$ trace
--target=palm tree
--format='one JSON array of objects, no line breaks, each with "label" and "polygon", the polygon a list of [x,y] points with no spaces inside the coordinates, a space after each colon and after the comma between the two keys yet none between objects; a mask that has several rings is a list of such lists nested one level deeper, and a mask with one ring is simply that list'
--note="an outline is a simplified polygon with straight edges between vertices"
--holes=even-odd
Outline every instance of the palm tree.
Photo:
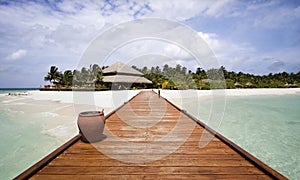
[{"label": "palm tree", "polygon": [[45,82],[46,81],[50,81],[51,85],[52,84],[58,83],[56,82],[59,81],[60,77],[60,72],[59,72],[57,67],[56,66],[52,66],[51,65],[50,70],[47,75],[47,76],[44,77]]},{"label": "palm tree", "polygon": [[66,70],[62,76],[62,83],[63,85],[72,86],[73,82],[73,74],[71,70]]},{"label": "palm tree", "polygon": [[82,67],[80,74],[81,74],[80,78],[81,84],[86,84],[90,79],[90,73],[88,69],[84,67]]},{"label": "palm tree", "polygon": [[100,83],[103,82],[103,75],[102,71],[99,71],[96,77],[96,83]]},{"label": "palm tree", "polygon": [[95,64],[93,65],[91,65],[90,68],[91,79],[90,80],[95,82],[102,81],[102,71],[100,67],[98,66],[100,65]]}]

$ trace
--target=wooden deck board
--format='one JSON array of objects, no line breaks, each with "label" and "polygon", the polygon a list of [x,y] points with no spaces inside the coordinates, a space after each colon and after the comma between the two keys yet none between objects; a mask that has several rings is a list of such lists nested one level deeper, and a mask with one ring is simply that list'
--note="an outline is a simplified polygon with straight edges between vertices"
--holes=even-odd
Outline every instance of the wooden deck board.
[{"label": "wooden deck board", "polygon": [[[179,158],[178,159],[172,158],[174,159],[164,158],[166,159],[156,161],[149,163],[140,163],[135,165],[138,166],[156,166],[171,167],[175,166],[176,167],[180,166],[187,167],[194,166],[196,167],[211,166],[252,166],[254,165],[249,162],[242,159],[207,159],[191,158],[187,159]],[[127,163],[119,161],[115,159],[106,159],[104,164],[103,159],[85,159],[79,158],[81,159],[63,158],[57,158],[50,163],[49,166],[55,166],[70,167],[74,166],[79,167],[87,167],[108,166],[132,166],[132,163]]]},{"label": "wooden deck board", "polygon": [[[144,179],[249,179],[286,179],[275,171],[270,173],[251,161],[245,156],[216,136],[203,148],[199,148],[199,142],[202,135],[210,133],[184,113],[179,110],[163,98],[159,98],[156,94],[150,91],[144,91],[127,103],[121,108],[107,118],[104,133],[108,137],[102,141],[91,144],[87,144],[79,141],[71,145],[54,159],[35,174],[31,179]],[[141,160],[134,163],[134,160]]]},{"label": "wooden deck board", "polygon": [[191,180],[213,180],[217,179],[230,180],[234,179],[253,180],[268,180],[273,179],[266,175],[230,175],[224,174],[220,175],[210,174],[204,174],[200,176],[198,175],[188,175],[186,174],[182,175],[182,174],[174,176],[175,175],[154,175],[150,174],[146,175],[122,175],[120,178],[120,175],[109,175],[105,174],[101,175],[88,175],[86,174],[82,175],[78,174],[74,175],[56,175],[54,176],[52,175],[39,174],[35,176],[31,179],[43,179],[47,180],[68,179],[76,180],[81,179],[103,179],[118,180],[123,179],[138,180],[142,179],[151,180],[155,179],[176,180],[186,179]]},{"label": "wooden deck board", "polygon": [[218,167],[214,166],[194,166],[190,167],[182,166],[173,166],[169,167],[159,166],[140,166],[134,165],[132,166],[89,166],[85,167],[71,166],[73,167],[65,166],[46,166],[39,174],[47,174],[51,175],[62,174],[82,174],[97,175],[95,174],[101,175],[105,174],[110,175],[124,175],[139,174],[166,175],[171,174],[175,176],[178,174],[187,174],[191,175],[192,174],[196,175],[207,174],[256,174],[254,175],[265,174],[255,167],[242,166],[238,167],[234,167],[228,166],[224,167],[222,166]]}]

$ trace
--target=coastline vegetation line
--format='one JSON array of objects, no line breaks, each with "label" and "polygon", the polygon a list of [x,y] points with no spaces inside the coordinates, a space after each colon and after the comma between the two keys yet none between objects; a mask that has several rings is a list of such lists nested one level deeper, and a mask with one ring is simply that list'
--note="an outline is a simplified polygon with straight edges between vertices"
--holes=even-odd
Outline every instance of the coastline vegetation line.
[{"label": "coastline vegetation line", "polygon": [[[192,89],[207,90],[211,89],[212,84],[218,84],[215,87],[223,89],[225,88],[229,89],[244,88],[293,88],[300,87],[300,71],[297,73],[292,73],[282,72],[274,74],[270,73],[267,75],[257,75],[241,72],[227,71],[224,66],[217,68],[205,70],[200,67],[197,68],[195,72],[189,70],[185,67],[178,64],[174,67],[165,64],[162,68],[158,66],[149,68],[147,67],[140,68],[136,66],[132,66],[132,68],[139,71],[144,74],[144,77],[152,81],[152,85],[146,87],[149,88],[176,89],[184,90],[185,89]],[[44,78],[45,81],[50,81],[50,85],[46,85],[43,90],[99,90],[110,90],[109,86],[103,82],[103,70],[109,66],[100,67],[99,65],[93,63],[89,68],[83,67],[79,70],[76,69],[72,70],[65,70],[64,72],[60,72],[56,66],[51,66],[49,72]],[[220,78],[212,76],[215,74],[220,74],[224,74],[225,83],[220,83]],[[134,84],[130,87],[123,87],[123,89],[134,89],[138,88]]]}]

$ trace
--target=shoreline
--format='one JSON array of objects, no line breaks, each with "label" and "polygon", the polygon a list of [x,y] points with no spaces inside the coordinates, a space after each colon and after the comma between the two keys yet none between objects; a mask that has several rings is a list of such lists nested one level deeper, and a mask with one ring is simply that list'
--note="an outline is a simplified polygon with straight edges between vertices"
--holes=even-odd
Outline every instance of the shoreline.
[{"label": "shoreline", "polygon": [[[66,131],[65,127],[76,124],[77,115],[83,111],[104,109],[104,114],[109,114],[133,96],[142,90],[105,91],[89,92],[79,91],[72,92],[62,91],[58,92],[54,91],[41,91],[35,90],[33,91],[27,91],[27,95],[13,96],[9,96],[6,94],[0,94],[1,103],[9,105],[14,103],[16,108],[30,100],[32,104],[38,106],[38,104],[45,105],[49,102],[55,108],[50,110],[44,109],[40,109],[39,112],[45,119],[53,119],[44,122],[43,129],[49,134],[53,136],[57,136],[56,131],[61,132],[60,134],[64,139],[69,135],[64,131]],[[162,97],[166,98],[171,102],[182,108],[186,105],[183,99],[192,99],[196,98],[198,101],[207,100],[214,98],[238,97],[257,96],[278,96],[293,95],[300,96],[300,88],[287,89],[284,88],[280,89],[247,89],[213,90],[160,90]],[[32,109],[28,110],[20,107],[21,111],[27,113],[39,113]],[[77,131],[77,127],[67,128],[73,132]],[[58,120],[53,121],[58,117],[59,117],[65,121]],[[158,89],[153,89],[153,91],[158,92]]]},{"label": "shoreline", "polygon": [[[70,138],[76,133],[78,133],[77,122],[78,114],[83,111],[92,111],[105,109],[104,110],[105,115],[109,114],[140,91],[119,91],[113,92],[109,91],[105,92],[76,92],[72,93],[68,92],[43,92],[36,90],[32,91],[27,91],[26,95],[10,96],[6,94],[0,94],[0,102],[7,111],[16,113],[17,119],[21,119],[24,114],[35,119],[31,122],[41,125],[41,133],[59,139],[59,141],[64,142]],[[28,104],[27,107],[23,105]],[[38,121],[35,117],[38,117]],[[112,101],[112,97],[114,97]]]},{"label": "shoreline", "polygon": [[[251,96],[263,96],[267,95],[270,96],[275,95],[273,96],[282,95],[300,95],[300,88],[273,88],[275,89],[269,88],[262,88],[258,89],[226,89],[206,90],[160,90],[162,96],[165,97],[170,100],[171,99],[176,99],[184,97],[185,98],[192,98],[196,96],[199,98],[207,98],[215,96],[216,97],[230,97]],[[159,92],[156,88],[155,92]]]},{"label": "shoreline", "polygon": [[[163,91],[189,91],[208,92],[218,91],[235,92],[243,92],[241,91],[248,92],[252,92],[249,94],[252,94],[256,92],[258,93],[262,92],[263,94],[267,94],[279,92],[283,92],[284,91],[289,93],[294,92],[300,93],[300,88],[242,88],[238,89],[220,89],[206,90],[192,89],[180,90],[162,89],[159,90]],[[43,93],[52,92],[68,92],[66,93],[75,92],[113,92],[132,91],[152,90],[153,90],[157,92],[158,89],[147,89],[127,90],[107,90],[103,91],[91,90],[83,90],[85,89],[76,90],[68,89],[68,90],[46,89],[41,90],[37,88],[27,88],[29,89],[23,88],[18,89],[16,88],[7,88],[1,89],[0,87],[0,93],[2,89],[4,91],[6,92],[3,94],[7,94],[10,92],[18,92],[22,93],[29,92],[45,92]],[[266,91],[269,91],[269,93],[266,93]]]},{"label": "shoreline", "polygon": [[[176,99],[184,97],[187,98],[191,98],[196,96],[199,98],[207,98],[215,96],[215,97],[219,96],[229,97],[252,96],[262,96],[266,95],[270,96],[285,95],[300,95],[300,88],[257,88],[253,89],[227,89],[205,90],[198,90],[194,89],[184,90],[178,90],[160,89],[161,95],[169,99]],[[100,98],[100,100],[105,96],[110,96],[105,98],[105,106],[109,101],[108,97],[112,97],[116,94],[120,94],[128,92],[127,94],[134,94],[144,90],[152,90],[158,93],[158,89],[149,89],[129,90],[107,91],[47,91],[31,90],[29,89],[28,91],[24,90],[21,92],[12,90],[11,92],[7,91],[0,95],[0,97],[12,97],[16,99],[21,98],[30,98],[36,100],[47,100],[59,102],[64,103],[74,103],[78,104],[77,100],[74,101],[74,97],[83,96],[85,95],[89,97],[93,94],[94,98]],[[95,102],[95,106],[104,106],[100,102]],[[87,103],[83,97],[79,99],[83,99],[83,104]]]}]

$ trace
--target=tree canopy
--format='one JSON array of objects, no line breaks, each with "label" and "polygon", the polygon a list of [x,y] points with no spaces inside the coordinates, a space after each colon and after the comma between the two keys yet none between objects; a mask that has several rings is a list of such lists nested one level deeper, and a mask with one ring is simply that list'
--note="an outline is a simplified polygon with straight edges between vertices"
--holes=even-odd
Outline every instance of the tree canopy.
[{"label": "tree canopy", "polygon": [[[300,87],[300,71],[297,73],[292,73],[282,72],[274,74],[270,73],[267,75],[255,75],[241,72],[227,71],[223,65],[222,67],[213,69],[205,70],[200,67],[196,68],[195,72],[177,64],[174,68],[166,64],[162,67],[157,66],[153,67],[146,67],[140,68],[136,66],[131,67],[143,73],[145,77],[153,82],[151,88],[176,89],[211,89],[226,88],[230,89],[237,88],[283,88]],[[65,70],[64,72],[60,72],[56,66],[51,66],[49,71],[44,78],[45,81],[50,81],[50,83],[58,86],[77,87],[85,87],[92,84],[100,86],[106,86],[103,83],[103,75],[102,70],[106,67],[101,67],[96,64],[94,64],[87,68],[82,66],[81,70]]]}]

